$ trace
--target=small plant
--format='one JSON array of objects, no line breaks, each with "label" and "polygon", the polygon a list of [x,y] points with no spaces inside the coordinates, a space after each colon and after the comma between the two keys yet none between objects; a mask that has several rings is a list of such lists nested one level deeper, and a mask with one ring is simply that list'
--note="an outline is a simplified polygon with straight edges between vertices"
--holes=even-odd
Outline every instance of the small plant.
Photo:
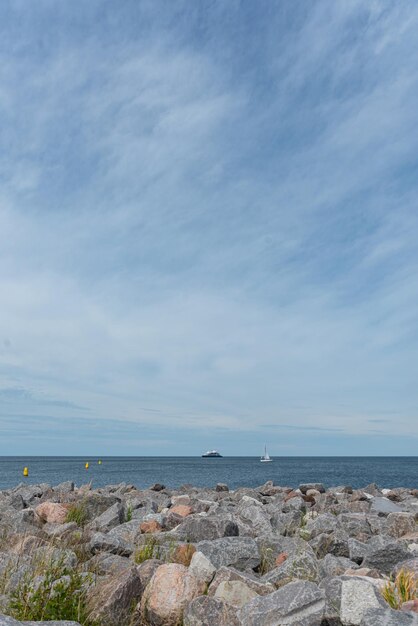
[{"label": "small plant", "polygon": [[66,567],[62,562],[51,562],[45,568],[41,576],[35,576],[33,572],[31,576],[26,576],[19,586],[11,593],[9,609],[11,616],[19,620],[47,621],[52,620],[72,620],[77,621],[84,626],[94,626],[88,619],[86,604],[86,585],[87,579],[81,573]]},{"label": "small plant", "polygon": [[83,527],[86,523],[88,519],[88,513],[85,505],[82,501],[78,503],[75,503],[70,506],[67,513],[66,520],[68,522],[75,522],[78,526]]},{"label": "small plant", "polygon": [[127,508],[126,517],[126,521],[128,522],[132,521],[132,519],[133,511],[131,502],[129,502]]},{"label": "small plant", "polygon": [[258,568],[258,572],[262,575],[266,574],[269,571],[274,567],[274,558],[273,549],[269,547],[262,546],[260,550],[260,555],[261,559],[260,564]]},{"label": "small plant", "polygon": [[134,556],[134,560],[137,565],[145,561],[153,558],[158,559],[160,558],[161,549],[159,543],[154,537],[150,536],[140,548],[135,552]]},{"label": "small plant", "polygon": [[418,599],[418,582],[415,578],[414,573],[405,571],[406,570],[401,569],[396,576],[394,580],[389,580],[382,589],[382,594],[386,602],[394,609],[399,609],[403,603],[412,600]]}]

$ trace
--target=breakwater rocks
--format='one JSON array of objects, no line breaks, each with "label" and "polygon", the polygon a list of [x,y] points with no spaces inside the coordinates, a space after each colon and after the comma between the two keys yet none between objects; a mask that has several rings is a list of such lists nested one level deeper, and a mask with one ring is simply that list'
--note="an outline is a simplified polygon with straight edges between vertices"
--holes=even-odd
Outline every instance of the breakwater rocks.
[{"label": "breakwater rocks", "polygon": [[257,488],[242,488],[232,491],[220,484],[213,489],[184,486],[174,491],[157,484],[144,491],[126,483],[93,490],[90,485],[77,488],[70,481],[57,486],[24,484],[0,494],[0,626],[17,626],[21,624],[52,624],[64,626],[285,626],[418,626],[418,600],[416,594],[418,578],[418,489],[380,489],[374,484],[355,490],[347,486],[326,489],[320,484],[305,484],[295,488],[275,486],[271,481]]}]

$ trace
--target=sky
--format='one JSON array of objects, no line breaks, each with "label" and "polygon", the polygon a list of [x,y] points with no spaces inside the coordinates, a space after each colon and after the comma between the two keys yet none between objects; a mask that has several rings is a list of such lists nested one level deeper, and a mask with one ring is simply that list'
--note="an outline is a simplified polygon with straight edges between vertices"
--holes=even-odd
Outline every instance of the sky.
[{"label": "sky", "polygon": [[259,455],[267,443],[271,455],[416,455],[418,440],[418,62],[418,5],[411,1],[214,0],[88,0],[4,0],[0,5],[0,455],[198,455],[212,447],[227,455]]}]

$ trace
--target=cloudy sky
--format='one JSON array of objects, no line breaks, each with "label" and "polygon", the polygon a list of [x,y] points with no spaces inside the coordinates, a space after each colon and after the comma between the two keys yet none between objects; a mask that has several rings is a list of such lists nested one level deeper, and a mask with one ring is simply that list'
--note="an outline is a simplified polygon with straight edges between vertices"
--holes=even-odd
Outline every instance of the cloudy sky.
[{"label": "cloudy sky", "polygon": [[214,446],[226,454],[258,455],[267,441],[272,455],[416,454],[418,439],[418,62],[418,5],[412,1],[273,1],[71,0],[3,1],[0,12],[0,454],[79,454],[196,455]]}]

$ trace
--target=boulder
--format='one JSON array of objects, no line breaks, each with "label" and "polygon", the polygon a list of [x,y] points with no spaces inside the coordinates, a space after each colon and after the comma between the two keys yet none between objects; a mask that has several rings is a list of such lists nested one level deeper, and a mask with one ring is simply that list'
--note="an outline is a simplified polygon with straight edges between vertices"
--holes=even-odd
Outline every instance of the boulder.
[{"label": "boulder", "polygon": [[317,559],[308,551],[291,554],[284,560],[282,564],[269,572],[263,576],[262,580],[272,584],[277,587],[289,582],[293,579],[307,580],[313,582],[318,582],[319,578],[319,567]]},{"label": "boulder", "polygon": [[118,526],[124,522],[124,507],[120,502],[116,502],[100,515],[91,522],[91,526],[96,530],[102,532],[106,532]]},{"label": "boulder", "polygon": [[400,570],[403,570],[414,575],[415,580],[416,580],[418,584],[418,558],[412,558],[401,562],[396,565],[393,570],[392,573],[393,576],[396,576]]},{"label": "boulder", "polygon": [[380,536],[373,538],[368,542],[366,555],[362,563],[363,567],[375,568],[381,571],[385,574],[389,574],[394,567],[400,562],[410,559],[410,553],[403,544]]},{"label": "boulder", "polygon": [[303,581],[296,581],[286,585],[280,589],[267,596],[257,596],[238,611],[238,617],[242,626],[294,626],[320,626],[324,612],[325,603],[324,594],[314,583]]},{"label": "boulder", "polygon": [[238,536],[239,532],[237,524],[228,518],[220,516],[209,516],[205,517],[197,515],[187,517],[175,531],[176,536],[182,540],[186,540],[195,543],[201,541],[218,539],[224,537],[231,537]]},{"label": "boulder", "polygon": [[258,595],[267,595],[275,591],[275,587],[271,583],[267,583],[251,574],[248,572],[241,572],[236,569],[222,566],[218,570],[208,590],[208,595],[217,595],[216,593],[219,585],[225,582],[240,582],[244,584]]},{"label": "boulder", "polygon": [[360,626],[365,613],[368,609],[379,608],[383,608],[387,606],[383,599],[375,580],[364,577],[343,578],[341,589],[340,616],[341,621],[344,626]]},{"label": "boulder", "polygon": [[220,599],[225,603],[233,606],[237,608],[240,608],[249,602],[253,598],[258,595],[254,590],[247,586],[244,582],[237,580],[233,580],[229,581],[224,581],[219,583],[213,597]]},{"label": "boulder", "polygon": [[40,504],[35,508],[35,512],[42,521],[50,523],[64,524],[66,521],[68,513],[68,507],[63,504],[52,502],[47,501]]},{"label": "boulder", "polygon": [[189,572],[198,579],[208,584],[211,582],[216,572],[216,568],[212,564],[210,560],[200,551],[196,551],[193,555],[190,564],[189,568]]},{"label": "boulder", "polygon": [[323,533],[328,534],[334,532],[337,526],[337,518],[333,515],[329,513],[324,513],[312,518],[308,518],[304,526],[299,530],[299,534],[303,539],[307,541],[314,538]]},{"label": "boulder", "polygon": [[314,550],[318,558],[324,558],[326,554],[332,554],[335,556],[350,558],[349,543],[349,538],[342,530],[336,530],[335,532],[327,533],[322,533],[318,535],[310,541],[310,545]]},{"label": "boulder", "polygon": [[158,533],[162,531],[162,527],[160,523],[155,519],[150,519],[152,520],[147,520],[143,521],[140,525],[140,529],[141,533],[147,534]]},{"label": "boulder", "polygon": [[161,560],[152,558],[148,559],[137,566],[137,573],[141,581],[143,589],[145,589],[155,573],[158,568],[163,564]]},{"label": "boulder", "polygon": [[196,546],[197,550],[203,553],[217,569],[222,566],[232,566],[240,570],[249,569],[253,569],[259,566],[261,561],[259,550],[257,544],[253,538],[245,537],[225,537],[209,541],[201,541]]},{"label": "boulder", "polygon": [[126,557],[115,554],[110,554],[107,552],[100,552],[87,561],[84,566],[88,571],[93,572],[99,576],[106,576],[113,575],[124,572],[126,570],[132,568],[132,562]]},{"label": "boulder", "polygon": [[159,492],[164,490],[166,488],[164,484],[159,483],[155,483],[148,489],[151,491]]},{"label": "boulder", "polygon": [[239,534],[245,536],[258,537],[258,536],[271,534],[272,528],[270,521],[263,508],[259,503],[243,502],[238,508],[239,521],[243,523],[239,525],[240,530]]},{"label": "boulder", "polygon": [[89,618],[93,621],[104,623],[108,626],[121,626],[121,624],[129,623],[132,611],[132,606],[139,602],[143,592],[143,588],[135,567],[131,567],[122,571],[98,584],[91,589],[88,594],[87,603],[89,614]]},{"label": "boulder", "polygon": [[218,598],[207,596],[199,596],[188,604],[184,612],[183,623],[184,626],[240,626],[236,613],[236,608],[223,602]]},{"label": "boulder", "polygon": [[355,570],[359,567],[356,563],[345,557],[337,557],[331,554],[327,554],[319,563],[319,570],[321,578],[337,576],[344,574],[345,571],[349,569]]},{"label": "boulder", "polygon": [[94,534],[89,543],[89,548],[92,554],[95,554],[99,552],[108,552],[112,554],[117,554],[123,556],[130,556],[133,551],[133,546],[121,538],[115,537],[98,532]]},{"label": "boulder", "polygon": [[177,504],[171,508],[169,512],[170,514],[174,514],[178,515],[182,518],[183,518],[187,517],[193,513],[193,510],[191,506],[183,504]]},{"label": "boulder", "polygon": [[286,536],[293,536],[300,529],[302,525],[303,515],[301,511],[291,511],[287,513],[276,512],[272,515],[271,520],[271,525],[274,531],[279,534]]},{"label": "boulder", "polygon": [[227,485],[223,483],[217,483],[216,487],[215,488],[216,492],[229,492],[229,490],[228,485]]},{"label": "boulder", "polygon": [[366,610],[359,625],[361,626],[416,626],[417,622],[413,615],[409,614],[386,607],[387,608],[377,608]]},{"label": "boulder", "polygon": [[299,489],[302,494],[306,495],[309,489],[310,490],[315,490],[319,492],[320,493],[325,493],[325,488],[323,484],[321,483],[307,483],[299,485]]},{"label": "boulder", "polygon": [[205,586],[202,582],[189,573],[185,566],[178,564],[164,564],[157,569],[146,589],[141,601],[141,613],[144,619],[152,626],[177,626],[182,621],[184,610],[188,603],[204,592]]},{"label": "boulder", "polygon": [[402,512],[402,509],[396,504],[392,501],[385,497],[374,497],[371,501],[371,510],[381,515],[387,515],[393,512]]},{"label": "boulder", "polygon": [[404,512],[397,512],[395,513],[391,513],[387,516],[386,521],[386,533],[393,537],[399,538],[405,535],[414,531],[416,526],[415,518],[413,514]]}]

